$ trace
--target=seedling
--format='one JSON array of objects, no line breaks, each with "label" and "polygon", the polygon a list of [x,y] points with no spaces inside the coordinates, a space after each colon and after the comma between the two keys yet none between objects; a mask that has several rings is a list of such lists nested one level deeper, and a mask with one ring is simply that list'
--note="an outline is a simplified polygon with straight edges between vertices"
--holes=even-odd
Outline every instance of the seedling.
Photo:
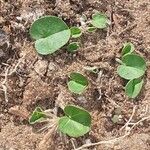
[{"label": "seedling", "polygon": [[130,80],[127,84],[125,88],[125,92],[128,97],[132,98],[136,98],[139,94],[142,88],[144,81],[141,79],[132,79],[134,80]]},{"label": "seedling", "polygon": [[46,114],[44,112],[40,107],[37,107],[33,112],[29,120],[30,125],[31,124],[36,124],[34,123],[39,122],[45,119],[46,118]]},{"label": "seedling", "polygon": [[122,57],[122,62],[123,64],[118,67],[117,71],[120,76],[125,79],[130,80],[141,77],[142,76],[143,76],[146,70],[146,63],[144,59],[140,56],[136,54],[127,54]]},{"label": "seedling", "polygon": [[73,106],[69,105],[71,106],[66,106],[64,110],[64,112],[66,116],[60,118],[59,122],[59,126],[58,127],[60,131],[72,137],[78,137],[82,136],[88,132],[90,131],[91,121],[91,117],[89,113],[85,110],[84,109],[79,107]]},{"label": "seedling", "polygon": [[70,43],[67,47],[67,51],[72,53],[76,52],[79,48],[79,46],[78,42],[74,42]]},{"label": "seedling", "polygon": [[130,98],[136,98],[139,94],[142,88],[144,81],[140,78],[145,74],[146,68],[146,63],[144,59],[140,56],[136,54],[133,54],[134,50],[135,49],[133,44],[131,43],[126,43],[123,48],[122,52],[123,58],[122,56],[122,60],[120,60],[121,64],[117,69],[117,73],[123,78],[127,80],[129,80],[126,86],[125,87],[125,91],[126,95]]},{"label": "seedling", "polygon": [[71,30],[71,34],[72,38],[77,38],[81,36],[82,34],[82,32],[80,28],[76,27],[71,27],[70,30]]},{"label": "seedling", "polygon": [[71,32],[69,28],[64,21],[57,17],[53,16],[46,16],[36,20],[32,25],[30,29],[30,34],[32,38],[36,40],[35,43],[35,47],[38,53],[44,55],[52,54],[53,53],[59,49],[63,46],[69,41],[71,34]]},{"label": "seedling", "polygon": [[103,14],[98,12],[99,13],[95,13],[92,17],[92,19],[91,24],[95,27],[101,29],[102,29],[106,28],[109,23],[110,25],[110,22],[106,15]]},{"label": "seedling", "polygon": [[134,45],[132,43],[128,42],[129,43],[125,43],[123,48],[122,51],[122,56],[126,55],[127,54],[131,54],[135,49]]},{"label": "seedling", "polygon": [[69,90],[74,93],[78,94],[82,94],[86,89],[88,85],[88,81],[82,74],[78,73],[71,73],[70,76],[70,81],[67,83],[68,85]]},{"label": "seedling", "polygon": [[[78,137],[82,136],[88,132],[90,131],[91,123],[91,117],[89,113],[85,110],[83,108],[71,105],[69,105],[64,108],[64,110],[65,116],[58,118],[60,117],[55,116],[55,117],[48,120],[47,118],[47,122],[51,122],[47,124],[49,124],[49,126],[47,126],[47,130],[48,129],[54,125],[50,123],[52,122],[51,119],[54,122],[56,122],[55,126],[58,126],[58,129],[65,134],[66,134],[71,137]],[[43,114],[47,114],[47,116],[45,117],[50,118],[48,117],[53,115],[43,112],[41,108],[37,107],[39,108],[36,108],[34,112],[33,112],[29,120],[29,123],[32,124],[40,122],[43,117],[44,116],[38,115],[38,118],[36,113],[40,113],[39,112]],[[31,118],[34,118],[33,121]]]}]

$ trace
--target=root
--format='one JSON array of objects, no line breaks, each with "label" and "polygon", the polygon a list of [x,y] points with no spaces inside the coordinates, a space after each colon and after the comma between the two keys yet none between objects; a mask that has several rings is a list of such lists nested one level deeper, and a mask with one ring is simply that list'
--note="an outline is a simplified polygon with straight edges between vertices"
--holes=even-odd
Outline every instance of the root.
[{"label": "root", "polygon": [[[132,123],[132,127],[127,131],[127,129],[124,135],[114,139],[103,141],[102,141],[95,143],[85,144],[78,148],[74,148],[74,149],[75,150],[82,150],[82,149],[94,146],[97,146],[103,144],[115,144],[115,143],[120,141],[131,134],[131,131],[142,122],[146,120],[149,120],[150,119],[150,115],[145,117],[144,117],[135,123]],[[132,115],[131,116],[127,122],[122,128],[122,129],[126,127],[130,124],[131,126],[130,122],[132,119],[135,113],[136,107],[136,105],[133,109]],[[72,146],[74,147],[74,145]]]}]

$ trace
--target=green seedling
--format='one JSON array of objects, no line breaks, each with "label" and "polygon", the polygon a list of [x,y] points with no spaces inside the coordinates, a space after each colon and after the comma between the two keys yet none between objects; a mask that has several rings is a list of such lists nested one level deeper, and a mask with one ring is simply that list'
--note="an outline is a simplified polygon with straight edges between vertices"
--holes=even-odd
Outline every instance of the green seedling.
[{"label": "green seedling", "polygon": [[58,127],[60,131],[70,136],[71,137],[78,137],[82,136],[88,132],[90,131],[91,121],[91,117],[89,113],[85,110],[82,108],[74,106],[66,106],[64,110],[65,116],[60,118],[59,122],[59,126]]},{"label": "green seedling", "polygon": [[109,23],[110,25],[110,21],[107,16],[103,14],[98,12],[99,13],[95,13],[92,17],[92,19],[91,24],[95,27],[101,29],[103,29],[107,27],[108,25]]},{"label": "green seedling", "polygon": [[87,66],[85,66],[84,69],[90,72],[97,74],[99,72],[99,68],[94,66],[93,67]]},{"label": "green seedling", "polygon": [[136,98],[139,94],[142,88],[144,81],[141,79],[132,79],[134,80],[130,80],[127,84],[125,88],[125,92],[128,97],[132,98]]},{"label": "green seedling", "polygon": [[71,30],[71,34],[72,38],[79,38],[82,34],[82,32],[80,28],[76,27],[71,27],[70,30]]},{"label": "green seedling", "polygon": [[[60,118],[49,112],[45,113],[46,111],[43,112],[41,108],[39,108],[39,107],[34,110],[30,118],[29,119],[29,123],[32,124],[40,122],[44,118],[42,117],[47,118],[47,123],[45,127],[41,129],[50,129],[58,127],[58,128],[62,133],[66,134],[71,137],[78,137],[82,136],[88,132],[90,131],[91,123],[91,117],[89,113],[85,110],[83,108],[71,105],[69,105],[64,108],[64,110],[65,116],[61,117]],[[42,112],[42,116],[41,114]],[[44,117],[43,115],[44,113]]]},{"label": "green seedling", "polygon": [[77,73],[71,73],[70,76],[70,81],[67,83],[68,85],[69,90],[73,93],[78,94],[82,94],[86,89],[88,85],[88,81],[87,78],[82,75],[83,74]]},{"label": "green seedling", "polygon": [[78,51],[79,47],[79,46],[78,42],[74,42],[70,43],[67,47],[67,51],[73,53],[77,51]]},{"label": "green seedling", "polygon": [[129,80],[126,86],[125,87],[125,91],[126,95],[130,98],[136,98],[139,94],[142,88],[144,81],[140,78],[145,74],[146,68],[146,63],[144,59],[140,56],[136,54],[133,54],[135,48],[133,44],[131,43],[125,43],[122,52],[122,60],[120,60],[120,64],[121,64],[117,69],[117,73],[123,78],[127,80]]},{"label": "green seedling", "polygon": [[131,54],[135,49],[134,45],[132,43],[128,42],[129,43],[125,43],[123,48],[122,51],[122,56],[126,55],[127,54]]},{"label": "green seedling", "polygon": [[37,107],[33,112],[30,118],[29,117],[29,122],[30,124],[34,124],[43,120],[46,118],[46,115],[43,110],[39,107]]},{"label": "green seedling", "polygon": [[53,53],[58,50],[62,47],[69,41],[71,34],[71,32],[69,28],[64,21],[57,17],[53,16],[46,16],[36,20],[32,25],[30,29],[30,34],[32,38],[36,40],[35,43],[35,47],[38,53],[44,55],[52,54]]},{"label": "green seedling", "polygon": [[118,67],[117,72],[121,77],[125,79],[130,80],[141,77],[142,76],[143,76],[146,70],[146,63],[144,59],[140,56],[135,54],[127,54],[122,57],[122,62],[123,64]]}]

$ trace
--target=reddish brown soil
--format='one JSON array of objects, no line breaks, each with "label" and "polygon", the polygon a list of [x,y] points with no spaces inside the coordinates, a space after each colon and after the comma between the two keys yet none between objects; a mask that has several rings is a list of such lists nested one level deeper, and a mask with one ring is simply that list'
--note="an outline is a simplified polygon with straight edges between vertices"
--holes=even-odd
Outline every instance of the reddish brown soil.
[{"label": "reddish brown soil", "polygon": [[[59,131],[49,138],[40,148],[39,144],[45,134],[36,132],[38,127],[29,125],[28,118],[31,112],[38,106],[42,107],[44,110],[49,108],[53,109],[57,104],[73,104],[81,106],[88,110],[92,116],[92,129],[89,134],[73,140],[77,147],[83,145],[87,141],[96,142],[115,138],[125,134],[124,130],[119,130],[129,119],[132,113],[133,107],[136,106],[136,110],[131,122],[134,123],[145,117],[150,115],[150,67],[148,67],[147,72],[144,78],[145,82],[143,89],[139,97],[133,102],[125,96],[124,89],[125,82],[117,75],[116,71],[118,64],[115,59],[120,57],[120,51],[124,42],[128,41],[133,42],[136,48],[136,52],[144,57],[149,65],[150,55],[150,0],[59,0],[0,0],[0,150],[72,150],[73,146],[70,138],[59,133]],[[32,22],[37,18],[44,15],[55,15],[61,17],[69,26],[76,25],[80,25],[80,18],[83,14],[90,18],[95,11],[105,12],[113,24],[105,30],[100,30],[93,33],[86,33],[78,40],[81,44],[81,48],[76,54],[72,55],[66,52],[65,48],[52,55],[44,57],[37,54],[33,46],[33,42],[30,37],[28,32]],[[99,146],[90,148],[93,150],[150,150],[150,120],[147,119],[136,126],[128,137],[113,144],[103,144]],[[69,75],[72,71],[80,72],[89,78],[90,85],[86,92],[80,96],[72,94],[68,91],[66,83]],[[111,120],[114,110],[117,106],[121,106],[121,120],[115,125]],[[90,73],[84,70],[83,66],[95,66],[99,67],[102,74],[100,78],[96,75]],[[2,90],[6,87],[7,91]],[[7,75],[7,80],[4,79]]]}]

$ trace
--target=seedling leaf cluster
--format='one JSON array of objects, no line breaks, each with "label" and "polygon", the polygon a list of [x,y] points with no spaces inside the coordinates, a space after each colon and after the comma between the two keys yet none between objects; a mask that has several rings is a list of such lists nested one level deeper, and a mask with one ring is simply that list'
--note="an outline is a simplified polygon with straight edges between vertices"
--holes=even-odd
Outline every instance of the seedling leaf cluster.
[{"label": "seedling leaf cluster", "polygon": [[136,98],[140,92],[142,88],[143,82],[142,76],[145,74],[146,68],[146,63],[143,57],[134,53],[134,49],[135,49],[133,44],[131,43],[126,43],[123,48],[122,53],[121,65],[118,66],[117,71],[120,77],[125,78],[123,79],[129,80],[126,86],[125,87],[125,93],[126,93],[128,97],[132,98]]},{"label": "seedling leaf cluster", "polygon": [[[80,37],[82,35],[83,31],[82,32],[82,27],[76,27],[74,26],[70,28],[68,26],[63,20],[58,17],[54,16],[45,16],[36,20],[32,25],[30,29],[30,33],[31,37],[35,40],[35,48],[38,53],[42,55],[46,55],[51,54],[55,52],[61,48],[69,42],[70,38],[71,38],[75,39]],[[96,28],[98,28],[102,29],[106,28],[108,23],[108,19],[105,15],[100,13],[95,13],[92,18],[91,23],[87,29],[90,32],[95,31]],[[79,44],[72,43],[68,45],[67,50],[70,52],[75,52],[79,48]]]},{"label": "seedling leaf cluster", "polygon": [[[64,110],[65,116],[58,118],[57,119],[57,124],[58,128],[62,133],[66,134],[71,137],[78,137],[82,136],[88,132],[90,131],[91,123],[91,117],[89,113],[84,109],[83,108],[71,105],[69,105],[64,108]],[[45,115],[47,114],[39,107],[37,107],[33,112],[29,120],[30,125],[31,124],[34,124],[40,122],[44,119],[48,118],[49,117]]]},{"label": "seedling leaf cluster", "polygon": [[69,77],[68,87],[71,92],[77,94],[82,94],[86,89],[88,85],[88,81],[86,77],[79,73],[73,72],[75,73],[71,73]]}]

